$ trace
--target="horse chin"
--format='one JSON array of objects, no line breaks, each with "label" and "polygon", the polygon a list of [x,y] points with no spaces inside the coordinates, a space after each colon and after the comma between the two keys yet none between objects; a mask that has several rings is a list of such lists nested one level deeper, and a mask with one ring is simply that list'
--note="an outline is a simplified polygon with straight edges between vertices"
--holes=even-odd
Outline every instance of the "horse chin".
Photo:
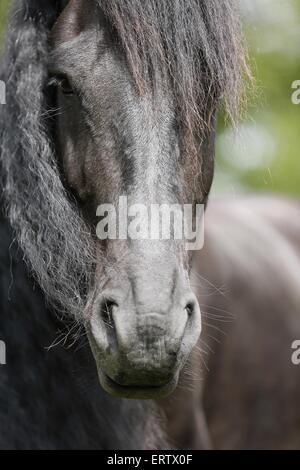
[{"label": "horse chin", "polygon": [[107,393],[115,397],[131,399],[141,399],[145,400],[150,399],[159,399],[164,398],[168,396],[173,393],[177,386],[178,382],[179,374],[177,374],[170,380],[166,384],[157,386],[153,385],[153,386],[134,385],[130,386],[126,385],[122,385],[116,382],[112,379],[106,374],[100,370],[98,373],[101,386]]}]

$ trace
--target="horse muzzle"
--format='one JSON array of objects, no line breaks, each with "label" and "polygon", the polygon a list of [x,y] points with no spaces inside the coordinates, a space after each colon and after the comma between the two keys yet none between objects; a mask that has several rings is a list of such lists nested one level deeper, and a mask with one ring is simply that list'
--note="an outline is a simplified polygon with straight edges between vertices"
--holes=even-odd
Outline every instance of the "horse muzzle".
[{"label": "horse muzzle", "polygon": [[164,295],[152,293],[152,302],[139,292],[139,299],[134,295],[122,292],[118,289],[107,289],[99,295],[93,306],[87,330],[91,346],[96,362],[101,385],[109,393],[115,396],[146,399],[155,398],[161,398],[170,394],[177,386],[179,374],[191,351],[198,340],[201,329],[200,309],[195,295],[188,289],[182,289],[179,296],[178,287],[171,302],[163,302],[157,305]]}]

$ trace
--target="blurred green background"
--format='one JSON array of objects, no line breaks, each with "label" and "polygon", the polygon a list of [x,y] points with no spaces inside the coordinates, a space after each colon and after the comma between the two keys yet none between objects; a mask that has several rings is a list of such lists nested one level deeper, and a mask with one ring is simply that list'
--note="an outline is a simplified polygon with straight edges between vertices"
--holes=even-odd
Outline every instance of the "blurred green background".
[{"label": "blurred green background", "polygon": [[[217,141],[217,160],[214,193],[236,193],[242,191],[268,191],[300,196],[300,147],[299,143],[300,129],[300,105],[293,104],[291,99],[293,82],[300,79],[300,0],[239,0],[242,9],[252,67],[256,82],[255,97],[251,97],[245,117],[239,125],[237,130],[220,125],[220,130]],[[12,0],[0,0],[0,39],[3,35],[7,18],[7,10]]]},{"label": "blurred green background", "polygon": [[279,192],[290,195],[300,196],[300,148],[299,144],[300,124],[300,105],[292,104],[292,83],[296,80],[300,80],[300,0],[240,0],[244,21],[251,63],[256,82],[255,96],[250,99],[246,115],[235,132],[230,128],[222,129],[217,141],[217,161],[215,191],[233,193],[250,190]]},{"label": "blurred green background", "polygon": [[0,38],[2,38],[4,31],[7,19],[7,15],[9,6],[11,4],[11,0],[0,0]]}]

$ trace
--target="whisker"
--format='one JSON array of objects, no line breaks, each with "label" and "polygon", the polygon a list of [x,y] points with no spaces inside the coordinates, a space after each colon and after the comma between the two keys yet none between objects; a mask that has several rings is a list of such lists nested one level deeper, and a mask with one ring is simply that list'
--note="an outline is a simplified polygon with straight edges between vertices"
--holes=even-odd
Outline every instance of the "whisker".
[{"label": "whisker", "polygon": [[[198,272],[193,269],[191,271],[191,276],[195,275],[198,278],[202,281],[203,281],[213,288],[215,291],[224,297],[226,297],[225,292],[222,291],[223,288],[224,290],[224,285],[220,287],[217,286],[210,281],[204,277]],[[201,287],[201,284],[200,285]]]},{"label": "whisker", "polygon": [[231,312],[228,310],[218,307],[206,304],[200,304],[200,306],[202,306],[206,308],[209,308],[213,310],[219,311],[225,313],[230,316],[235,317],[235,315]]},{"label": "whisker", "polygon": [[215,338],[215,337],[208,334],[205,335],[208,337],[219,344],[221,344],[221,341],[217,338]]},{"label": "whisker", "polygon": [[[204,345],[205,346],[207,347],[212,354],[216,354],[215,353],[209,344],[202,339],[200,337],[200,343],[201,341]],[[198,348],[198,346],[195,347]]]},{"label": "whisker", "polygon": [[216,315],[205,312],[202,311],[201,313],[202,317],[210,319],[217,321],[221,323],[230,324],[228,323],[233,323],[234,320],[233,319],[229,319],[225,317],[220,316],[216,316]]},{"label": "whisker", "polygon": [[203,321],[203,325],[204,325],[210,328],[214,329],[225,336],[227,336],[227,333],[222,330],[214,325],[204,322]]}]

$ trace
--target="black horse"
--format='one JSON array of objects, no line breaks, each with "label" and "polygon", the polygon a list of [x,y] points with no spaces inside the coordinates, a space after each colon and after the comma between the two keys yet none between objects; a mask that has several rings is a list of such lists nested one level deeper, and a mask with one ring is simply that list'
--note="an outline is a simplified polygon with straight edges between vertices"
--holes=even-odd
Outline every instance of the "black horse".
[{"label": "black horse", "polygon": [[116,203],[125,194],[129,205],[142,204],[148,209],[154,204],[166,205],[206,203],[213,175],[213,166],[215,113],[221,98],[226,99],[230,112],[234,111],[241,86],[244,65],[237,17],[230,1],[185,2],[179,1],[86,1],[72,0],[61,10],[59,3],[24,2],[15,12],[9,31],[7,52],[3,67],[3,77],[8,89],[8,104],[3,113],[1,139],[4,195],[10,220],[38,281],[51,303],[62,316],[69,315],[86,331],[95,357],[101,385],[110,393],[131,398],[161,397],[175,390],[181,368],[199,337],[201,325],[199,305],[190,285],[188,275],[191,259],[181,240],[109,240],[103,243],[96,238],[97,209],[101,204]]},{"label": "black horse", "polygon": [[[8,31],[6,52],[1,68],[1,78],[7,86],[7,105],[2,107],[0,128],[2,189],[5,211],[17,240],[11,234],[6,222],[2,221],[3,241],[1,245],[1,335],[7,346],[7,365],[1,369],[0,448],[153,448],[169,446],[162,431],[160,409],[167,415],[167,431],[174,445],[208,447],[215,434],[213,424],[206,417],[196,392],[193,401],[183,393],[184,400],[176,411],[165,397],[175,390],[180,378],[185,382],[185,365],[189,357],[192,370],[199,370],[191,352],[198,340],[201,328],[200,306],[189,281],[193,259],[178,240],[98,240],[95,232],[97,208],[102,203],[115,203],[124,194],[131,204],[206,204],[213,176],[215,115],[221,101],[231,115],[235,115],[243,88],[243,74],[248,73],[243,51],[238,18],[232,0],[146,0],[90,0],[50,1],[23,0],[17,2]],[[155,398],[159,403],[129,401],[124,398]],[[31,274],[40,288],[27,276],[23,256]],[[109,397],[99,388],[98,379],[105,390],[116,397]],[[222,435],[214,442],[222,448]]]}]

